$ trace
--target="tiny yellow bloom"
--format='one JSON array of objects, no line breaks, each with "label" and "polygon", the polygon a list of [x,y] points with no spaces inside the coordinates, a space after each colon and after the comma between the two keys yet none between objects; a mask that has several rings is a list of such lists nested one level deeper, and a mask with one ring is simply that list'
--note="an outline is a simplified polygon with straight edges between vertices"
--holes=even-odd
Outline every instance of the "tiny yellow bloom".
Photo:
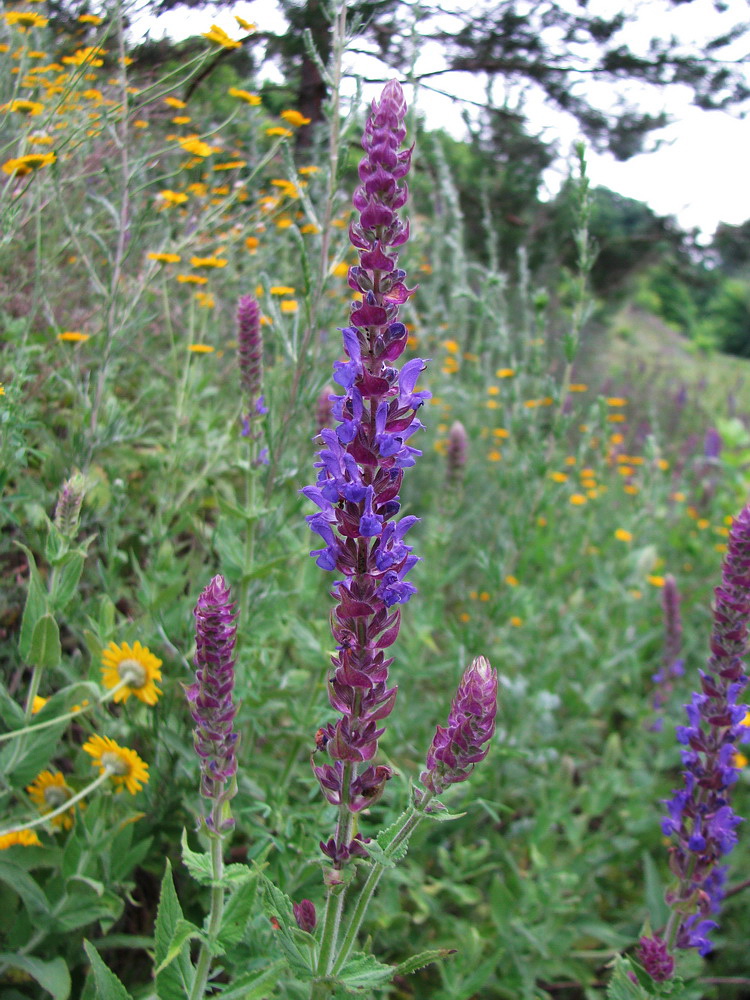
[{"label": "tiny yellow bloom", "polygon": [[583,383],[573,383],[569,385],[569,392],[584,392],[588,390],[588,385]]},{"label": "tiny yellow bloom", "polygon": [[54,152],[44,154],[40,153],[34,154],[27,154],[23,156],[6,161],[2,166],[3,172],[9,175],[14,175],[25,176],[33,171],[49,165],[55,162],[57,158]]},{"label": "tiny yellow bloom", "polygon": [[584,505],[587,501],[586,497],[579,493],[573,493],[569,498],[569,502],[573,505],[580,506]]},{"label": "tiny yellow bloom", "polygon": [[161,661],[137,640],[131,647],[126,641],[118,645],[112,642],[102,652],[102,678],[104,686],[110,691],[124,681],[128,682],[113,694],[114,702],[127,702],[131,694],[147,705],[155,705],[161,692],[154,682],[161,680]]},{"label": "tiny yellow bloom", "polygon": [[270,294],[278,296],[282,296],[291,295],[295,294],[295,288],[288,286],[271,286],[269,289]]},{"label": "tiny yellow bloom", "polygon": [[510,624],[515,627],[521,627],[523,624],[523,619],[518,616],[512,616],[510,619]]},{"label": "tiny yellow bloom", "polygon": [[202,285],[207,284],[208,280],[205,276],[195,275],[177,275],[177,282],[184,284],[193,284]]},{"label": "tiny yellow bloom", "polygon": [[470,621],[471,617],[467,612],[463,612],[459,615],[459,619],[462,623],[466,623]]},{"label": "tiny yellow bloom", "polygon": [[549,475],[552,480],[558,483],[564,483],[568,481],[568,476],[566,473],[555,471],[549,474]]},{"label": "tiny yellow bloom", "polygon": [[[32,801],[43,815],[54,811],[73,797],[74,791],[68,786],[62,773],[45,770],[40,773],[26,789]],[[75,819],[75,807],[51,818],[52,826],[63,829],[71,829]]]},{"label": "tiny yellow bloom", "polygon": [[244,101],[252,106],[257,106],[261,104],[261,97],[258,95],[243,89],[232,87],[228,89],[228,95]]},{"label": "tiny yellow bloom", "polygon": [[293,220],[287,216],[285,216],[276,220],[275,224],[277,228],[282,229],[286,229],[290,228],[293,224]]},{"label": "tiny yellow bloom", "polygon": [[634,485],[629,483],[629,484],[624,485],[623,490],[630,495],[635,495],[639,492],[638,487]]},{"label": "tiny yellow bloom", "polygon": [[481,591],[478,596],[480,601],[485,602],[489,601],[491,595],[486,591]]},{"label": "tiny yellow bloom", "polygon": [[625,415],[621,413],[612,413],[607,416],[607,421],[613,423],[620,423],[625,422]]},{"label": "tiny yellow bloom", "polygon": [[202,37],[226,49],[236,49],[241,47],[241,42],[233,39],[218,25],[213,24],[208,32],[202,33]]},{"label": "tiny yellow bloom", "polygon": [[502,461],[502,453],[496,449],[492,449],[488,453],[487,457],[489,461],[494,462],[498,462]]},{"label": "tiny yellow bloom", "polygon": [[619,397],[610,397],[606,399],[606,405],[613,407],[621,407],[627,405],[628,402],[627,399]]},{"label": "tiny yellow bloom", "polygon": [[633,537],[631,532],[625,529],[618,528],[614,533],[616,539],[625,542],[631,542]]},{"label": "tiny yellow bloom", "polygon": [[190,123],[192,120],[190,116],[184,115],[180,115],[172,118],[171,121],[174,124],[178,124],[178,125]]},{"label": "tiny yellow bloom", "polygon": [[299,306],[297,300],[286,300],[281,302],[280,308],[282,313],[287,314],[293,314],[298,312]]},{"label": "tiny yellow bloom", "polygon": [[215,349],[214,347],[209,345],[196,343],[188,346],[188,350],[193,353],[204,354],[213,353]]},{"label": "tiny yellow bloom", "polygon": [[172,96],[168,96],[164,98],[162,102],[175,109],[183,109],[187,106],[186,102],[182,100]]},{"label": "tiny yellow bloom", "polygon": [[111,779],[120,793],[125,788],[133,795],[149,780],[148,766],[134,750],[120,746],[111,738],[93,735],[81,748],[92,757],[92,766],[99,767],[101,775],[109,771]]},{"label": "tiny yellow bloom", "polygon": [[450,339],[443,341],[443,348],[450,353],[455,354],[459,353],[460,349],[459,345],[457,341],[453,339]]},{"label": "tiny yellow bloom", "polygon": [[647,576],[647,582],[655,587],[663,587],[665,583],[665,578],[660,575],[654,575],[652,574]]},{"label": "tiny yellow bloom", "polygon": [[245,245],[248,251],[253,254],[256,253],[260,242],[258,238],[253,236],[250,236],[245,239]]},{"label": "tiny yellow bloom", "polygon": [[0,111],[4,111],[9,113],[13,112],[33,116],[39,115],[44,109],[44,105],[39,102],[23,99],[15,99],[0,106]]},{"label": "tiny yellow bloom", "polygon": [[301,227],[300,232],[303,234],[316,234],[320,232],[319,227],[312,223],[306,223]]},{"label": "tiny yellow bloom", "polygon": [[221,163],[216,163],[212,166],[214,171],[226,171],[243,167],[246,165],[246,161],[241,159],[237,159]]},{"label": "tiny yellow bloom", "polygon": [[500,389],[496,386],[492,385],[487,388],[487,395],[494,396],[499,395]]},{"label": "tiny yellow bloom", "polygon": [[48,699],[38,695],[35,695],[32,704],[32,715],[37,714],[44,706],[47,703]]},{"label": "tiny yellow bloom", "polygon": [[4,850],[13,846],[41,846],[41,843],[35,831],[31,830],[23,830],[8,833],[0,836],[0,850]]},{"label": "tiny yellow bloom", "polygon": [[309,124],[312,120],[304,116],[298,111],[290,109],[281,110],[280,117],[291,125],[297,127]]},{"label": "tiny yellow bloom", "polygon": [[148,128],[149,126],[149,122],[143,119],[135,119],[133,122],[133,127],[141,129]]},{"label": "tiny yellow bloom", "polygon": [[164,263],[178,263],[181,259],[181,255],[175,253],[165,252],[151,252],[147,254],[148,259]]},{"label": "tiny yellow bloom", "polygon": [[177,141],[184,151],[193,155],[204,158],[209,156],[214,152],[213,148],[207,143],[199,140],[197,136],[191,136],[187,137],[178,137]]},{"label": "tiny yellow bloom", "polygon": [[103,23],[103,18],[93,14],[84,13],[84,14],[79,15],[78,20],[81,23],[87,23],[92,25],[97,26]]},{"label": "tiny yellow bloom", "polygon": [[237,15],[234,15],[236,21],[241,28],[246,31],[251,32],[255,31],[257,29],[257,25],[248,21]]},{"label": "tiny yellow bloom", "polygon": [[299,167],[298,173],[304,176],[313,174],[319,172],[320,168],[317,166],[311,165]]},{"label": "tiny yellow bloom", "polygon": [[220,258],[214,255],[207,257],[202,257],[194,256],[190,258],[190,263],[192,267],[223,268],[228,264],[228,260],[224,258]]},{"label": "tiny yellow bloom", "polygon": [[670,499],[676,502],[684,502],[686,498],[685,494],[681,491],[677,491],[672,493]]},{"label": "tiny yellow bloom", "polygon": [[199,305],[204,308],[215,308],[215,300],[213,295],[209,292],[199,291],[195,293],[195,297]]},{"label": "tiny yellow bloom", "polygon": [[90,338],[90,334],[85,333],[78,331],[65,331],[57,335],[57,340],[65,342],[85,342]]},{"label": "tiny yellow bloom", "polygon": [[511,575],[507,575],[505,578],[505,582],[510,586],[515,587],[519,585],[519,581],[515,576]]},{"label": "tiny yellow bloom", "polygon": [[165,189],[159,192],[159,197],[166,206],[183,204],[188,201],[188,195],[183,192],[176,192],[169,189]]},{"label": "tiny yellow bloom", "polygon": [[496,372],[496,377],[501,378],[507,378],[515,376],[515,370],[512,368],[499,368]]},{"label": "tiny yellow bloom", "polygon": [[292,136],[293,132],[290,130],[280,126],[266,127],[266,134],[270,137],[274,137],[278,136],[287,138]]}]

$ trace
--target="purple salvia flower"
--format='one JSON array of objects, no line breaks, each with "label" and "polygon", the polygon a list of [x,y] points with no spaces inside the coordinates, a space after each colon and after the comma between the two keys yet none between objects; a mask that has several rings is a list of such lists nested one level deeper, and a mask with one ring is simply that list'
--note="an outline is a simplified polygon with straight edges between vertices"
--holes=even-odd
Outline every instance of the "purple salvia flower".
[{"label": "purple salvia flower", "polygon": [[[420,452],[405,442],[423,426],[415,415],[430,393],[414,391],[425,361],[412,359],[400,371],[394,364],[406,347],[407,329],[398,319],[399,308],[411,295],[394,249],[407,241],[409,229],[396,212],[407,202],[407,186],[402,182],[409,169],[412,149],[402,149],[406,103],[399,83],[390,81],[373,104],[362,142],[365,154],[359,165],[360,183],[352,199],[360,218],[350,226],[350,240],[359,253],[359,263],[349,269],[348,284],[363,297],[351,304],[349,325],[342,330],[345,358],[334,365],[333,381],[344,393],[327,397],[334,428],[321,428],[317,482],[301,492],[320,509],[306,518],[324,545],[311,553],[321,568],[338,573],[334,595],[338,601],[332,615],[332,630],[337,646],[329,689],[330,703],[342,718],[324,727],[324,750],[333,761],[313,768],[328,801],[355,813],[375,802],[393,772],[387,766],[370,764],[396,697],[396,687],[389,686],[388,669],[392,661],[384,652],[398,637],[400,608],[416,590],[405,577],[418,560],[403,537],[418,518],[398,518],[403,470],[412,465]],[[341,829],[322,848],[338,868],[362,848]]]},{"label": "purple salvia flower", "polygon": [[707,934],[718,924],[711,918],[720,910],[726,868],[717,862],[731,851],[737,839],[736,827],[743,821],[731,810],[731,788],[738,776],[736,745],[750,738],[750,728],[744,724],[748,717],[748,707],[739,702],[748,680],[742,658],[747,653],[750,612],[750,509],[747,505],[730,528],[720,587],[716,587],[710,655],[706,671],[700,671],[701,689],[685,707],[689,725],[677,727],[677,740],[683,745],[684,787],[674,791],[672,798],[665,801],[668,813],[662,821],[663,834],[676,837],[670,852],[670,867],[677,881],[665,896],[673,911],[664,937],[669,949],[696,947],[703,956],[712,949]]},{"label": "purple salvia flower", "polygon": [[317,921],[316,909],[313,903],[308,899],[304,899],[297,903],[293,903],[293,911],[295,919],[300,929],[307,932],[312,933],[316,927]]},{"label": "purple salvia flower", "polygon": [[258,303],[250,294],[239,298],[237,309],[237,326],[238,358],[242,391],[245,397],[247,412],[243,418],[242,437],[255,437],[251,428],[252,421],[268,412],[262,395],[263,357],[263,344],[260,321],[261,311]]},{"label": "purple salvia flower", "polygon": [[480,656],[475,659],[465,671],[451,705],[447,727],[438,726],[426,759],[426,768],[420,776],[421,783],[431,792],[438,795],[449,785],[465,780],[470,776],[474,764],[484,759],[489,751],[489,741],[494,733],[497,704],[497,674],[486,658]]},{"label": "purple salvia flower", "polygon": [[206,820],[209,829],[219,832],[231,828],[234,821],[229,817],[227,802],[235,795],[236,753],[238,737],[233,728],[236,707],[233,702],[234,672],[234,651],[236,636],[235,614],[229,590],[223,577],[217,574],[202,592],[194,611],[196,626],[195,683],[185,688],[195,726],[194,743],[201,765],[201,794],[214,803],[211,813]]},{"label": "purple salvia flower", "polygon": [[655,982],[664,982],[671,978],[674,972],[675,964],[673,957],[669,953],[666,944],[657,934],[652,937],[641,937],[637,953],[637,957],[644,969]]},{"label": "purple salvia flower", "polygon": [[662,602],[664,626],[664,649],[661,669],[651,676],[656,687],[652,695],[652,706],[659,717],[650,726],[651,731],[661,731],[663,724],[661,713],[674,687],[674,679],[684,675],[684,661],[681,656],[682,638],[682,627],[680,611],[681,597],[674,577],[669,573],[665,579],[662,595]]},{"label": "purple salvia flower", "polygon": [[86,479],[82,473],[76,472],[64,482],[58,497],[54,513],[54,524],[60,534],[71,540],[78,530],[80,512],[86,489]]}]

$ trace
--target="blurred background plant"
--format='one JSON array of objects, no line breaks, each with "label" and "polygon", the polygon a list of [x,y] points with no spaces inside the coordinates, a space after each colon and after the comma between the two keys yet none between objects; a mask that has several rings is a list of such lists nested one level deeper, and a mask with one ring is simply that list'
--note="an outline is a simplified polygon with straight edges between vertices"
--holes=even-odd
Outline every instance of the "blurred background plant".
[{"label": "blurred background plant", "polygon": [[[206,582],[219,572],[242,600],[236,671],[240,752],[230,861],[256,862],[291,898],[320,900],[319,840],[332,821],[309,773],[315,732],[327,717],[330,595],[311,559],[303,498],[325,409],[320,405],[350,298],[348,226],[364,109],[341,98],[342,58],[333,24],[314,4],[287,7],[313,34],[303,52],[279,51],[287,71],[283,87],[256,75],[255,37],[269,34],[247,22],[172,46],[129,42],[126,10],[11,4],[0,20],[0,213],[1,430],[2,720],[0,751],[3,827],[43,819],[22,842],[0,844],[0,981],[4,997],[95,996],[99,953],[136,998],[151,996],[157,901],[169,858],[185,921],[202,924],[205,890],[188,878],[179,847],[184,828],[193,852],[206,845],[194,829],[203,807],[183,685],[192,681],[193,607]],[[399,634],[400,694],[380,754],[397,768],[393,793],[372,807],[372,826],[392,823],[471,655],[483,651],[498,670],[500,710],[490,760],[446,798],[464,818],[416,830],[409,854],[376,894],[367,924],[382,958],[396,966],[408,950],[457,949],[456,955],[389,986],[391,997],[587,1000],[603,997],[615,954],[636,947],[646,916],[655,930],[666,923],[666,871],[658,805],[679,782],[680,758],[672,731],[706,656],[711,602],[730,522],[748,495],[750,412],[746,375],[748,226],[721,225],[707,249],[641,204],[602,189],[590,191],[587,230],[597,249],[581,291],[581,175],[577,169],[554,201],[541,203],[539,180],[550,153],[519,116],[488,111],[466,143],[416,127],[411,238],[402,263],[421,286],[409,305],[409,356],[431,357],[424,457],[404,486],[403,503],[420,512],[418,597]],[[738,1000],[748,994],[741,877],[730,873],[728,897],[708,960],[688,959],[686,998]],[[237,356],[236,302],[249,294],[260,302],[265,408],[253,452],[242,432],[246,408]],[[662,708],[664,727],[653,732],[654,680],[663,649],[662,588],[669,573],[680,588],[685,669]],[[274,930],[247,889],[239,899],[225,964],[253,974],[276,948]],[[390,4],[363,4],[351,21],[397,49]],[[58,522],[60,492],[72,485],[82,494],[74,528]],[[749,776],[742,769],[735,794],[737,812],[746,815]],[[748,868],[747,838],[740,833],[733,873]],[[581,342],[574,357],[564,349],[572,328]],[[584,305],[591,316],[585,328],[572,316]],[[310,81],[317,74],[319,100],[309,103]],[[67,803],[101,778],[79,805]]]}]

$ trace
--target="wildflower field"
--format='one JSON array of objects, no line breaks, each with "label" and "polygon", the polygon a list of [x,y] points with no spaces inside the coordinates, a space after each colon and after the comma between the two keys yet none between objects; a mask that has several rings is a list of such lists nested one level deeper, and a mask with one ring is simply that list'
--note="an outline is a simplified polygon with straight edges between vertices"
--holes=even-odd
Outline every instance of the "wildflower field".
[{"label": "wildflower field", "polygon": [[583,149],[570,184],[574,266],[535,273],[526,249],[502,260],[487,229],[487,260],[472,255],[450,166],[394,79],[371,105],[340,95],[347,36],[341,11],[329,67],[325,127],[268,98],[259,81],[226,74],[216,100],[190,99],[190,84],[219,52],[237,47],[256,27],[238,17],[236,36],[213,27],[196,54],[158,74],[133,70],[122,13],[81,15],[76,36],[53,34],[42,2],[28,0],[0,14],[0,390],[1,632],[0,997],[99,1000],[382,997],[440,1000],[642,1000],[649,997],[737,1000],[750,997],[747,951],[748,773],[741,743],[750,735],[743,662],[750,611],[750,520],[743,399],[671,377],[654,380],[633,352],[611,369],[588,280],[596,250],[589,237],[590,195]]}]

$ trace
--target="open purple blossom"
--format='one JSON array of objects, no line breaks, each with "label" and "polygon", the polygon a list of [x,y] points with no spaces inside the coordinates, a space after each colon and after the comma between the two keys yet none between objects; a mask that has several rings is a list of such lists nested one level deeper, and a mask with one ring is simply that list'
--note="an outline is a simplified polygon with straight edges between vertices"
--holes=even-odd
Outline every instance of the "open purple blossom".
[{"label": "open purple blossom", "polygon": [[238,737],[233,728],[236,707],[233,702],[234,672],[234,649],[236,637],[235,613],[229,590],[222,576],[216,575],[203,591],[194,610],[196,625],[196,681],[185,689],[195,726],[194,743],[201,765],[201,794],[213,803],[212,813],[205,819],[209,828],[218,832],[232,827],[234,821],[222,815],[222,806],[234,795],[235,777],[237,766],[236,753]]},{"label": "open purple blossom", "polygon": [[[359,263],[349,269],[348,284],[362,299],[351,303],[349,325],[342,330],[345,359],[334,364],[333,381],[343,393],[329,395],[332,427],[321,428],[316,483],[300,491],[319,508],[306,519],[322,544],[310,553],[322,569],[337,573],[332,629],[337,648],[329,688],[330,704],[342,717],[324,727],[324,750],[332,762],[313,766],[328,801],[356,813],[377,800],[392,772],[387,766],[371,764],[387,716],[395,703],[396,687],[389,684],[388,670],[392,660],[384,652],[398,637],[401,606],[417,591],[405,578],[418,560],[404,539],[417,517],[398,518],[403,471],[422,453],[406,442],[423,426],[415,414],[431,394],[415,387],[426,362],[415,358],[399,369],[395,364],[407,345],[407,328],[398,319],[399,308],[414,291],[405,285],[395,249],[407,241],[410,227],[397,215],[409,196],[404,179],[410,167],[411,149],[404,149],[406,103],[399,83],[390,81],[373,104],[362,142],[365,154],[359,165],[360,183],[352,199],[360,218],[350,226],[350,240],[359,253]],[[339,868],[359,846],[340,822],[336,837],[322,847]]]},{"label": "open purple blossom", "polygon": [[470,776],[474,765],[485,758],[489,750],[489,742],[494,733],[497,704],[497,674],[486,658],[480,656],[475,659],[465,671],[451,705],[447,727],[438,726],[426,757],[426,768],[420,776],[421,783],[430,791],[438,795],[449,785],[466,780]]},{"label": "open purple blossom", "polygon": [[665,803],[667,812],[662,822],[662,833],[675,838],[670,850],[670,867],[676,881],[665,897],[673,909],[664,937],[667,948],[697,948],[703,956],[712,950],[708,935],[717,925],[714,918],[720,909],[726,868],[718,862],[734,848],[741,819],[731,808],[731,788],[738,778],[737,744],[750,738],[750,728],[745,723],[749,708],[740,701],[748,680],[742,658],[747,653],[750,612],[750,505],[746,506],[734,522],[730,530],[720,586],[716,587],[710,657],[705,671],[700,671],[700,687],[686,707],[688,725],[677,727],[677,739],[683,747],[684,783]]}]

